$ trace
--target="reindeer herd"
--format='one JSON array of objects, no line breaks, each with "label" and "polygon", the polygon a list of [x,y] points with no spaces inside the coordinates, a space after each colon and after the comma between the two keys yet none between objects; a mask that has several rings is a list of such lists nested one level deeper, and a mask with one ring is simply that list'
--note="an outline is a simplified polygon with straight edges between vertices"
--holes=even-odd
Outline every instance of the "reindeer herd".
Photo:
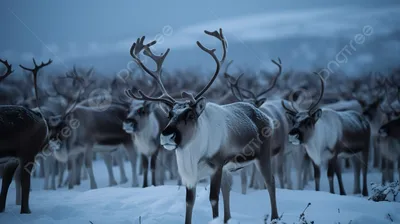
[{"label": "reindeer herd", "polygon": [[[246,194],[247,187],[268,190],[271,208],[271,219],[278,219],[275,177],[276,173],[281,188],[303,189],[314,176],[315,190],[320,190],[321,168],[326,166],[330,192],[334,193],[334,175],[336,175],[341,195],[345,195],[342,173],[343,169],[352,166],[354,170],[354,194],[368,195],[368,169],[375,168],[382,170],[382,183],[393,181],[396,162],[400,180],[400,70],[394,70],[387,74],[373,73],[359,77],[347,77],[339,73],[325,77],[321,74],[308,75],[292,72],[283,73],[282,60],[271,60],[278,70],[276,74],[243,72],[238,75],[229,74],[228,69],[233,61],[226,62],[228,45],[221,29],[205,34],[218,40],[222,47],[222,57],[218,59],[215,49],[208,49],[197,41],[198,48],[213,59],[216,65],[212,77],[204,81],[203,76],[180,72],[169,74],[163,71],[163,63],[170,51],[157,55],[151,51],[156,42],[144,43],[146,37],[138,38],[130,50],[130,55],[140,69],[123,78],[97,75],[93,69],[84,71],[74,68],[64,75],[39,75],[42,69],[52,64],[51,60],[39,64],[33,59],[33,69],[20,64],[21,70],[33,75],[33,83],[30,76],[10,76],[14,71],[8,61],[0,60],[6,70],[0,79],[0,173],[3,179],[0,197],[0,213],[5,210],[7,193],[13,177],[16,185],[16,203],[21,205],[21,213],[30,213],[29,202],[31,176],[44,176],[44,190],[55,190],[66,185],[70,189],[79,184],[82,178],[89,178],[91,190],[97,188],[93,167],[93,161],[99,153],[103,158],[108,172],[109,186],[117,185],[113,172],[114,162],[120,168],[120,185],[129,182],[123,165],[126,159],[131,165],[131,187],[139,187],[138,175],[143,174],[142,187],[162,185],[168,178],[186,187],[186,206],[185,223],[190,224],[196,196],[196,185],[210,176],[210,199],[213,219],[219,216],[218,205],[220,189],[224,205],[224,221],[231,219],[229,194],[233,180],[230,172],[240,172],[242,193]],[[105,90],[111,99],[110,104],[103,108],[94,107],[91,103],[95,98],[90,93],[99,89]],[[141,53],[155,62],[156,70],[150,69],[140,58]],[[296,172],[297,186],[293,186],[291,175],[292,171]],[[149,165],[151,180],[147,180]],[[362,172],[362,191],[360,184]]]}]

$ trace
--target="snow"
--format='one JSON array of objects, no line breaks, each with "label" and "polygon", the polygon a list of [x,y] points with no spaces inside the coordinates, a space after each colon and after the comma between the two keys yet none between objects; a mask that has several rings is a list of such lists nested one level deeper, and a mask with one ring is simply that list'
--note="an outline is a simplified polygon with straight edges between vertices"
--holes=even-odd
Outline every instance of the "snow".
[{"label": "snow", "polygon": [[[71,190],[64,188],[53,191],[42,190],[43,179],[33,178],[30,205],[33,214],[25,215],[19,214],[20,207],[15,204],[15,187],[13,183],[10,187],[6,209],[4,213],[0,213],[0,223],[5,224],[11,223],[48,224],[59,223],[116,224],[120,223],[133,224],[175,224],[184,223],[185,205],[185,188],[174,185],[176,181],[169,181],[169,185],[144,188],[129,188],[129,183],[114,187],[107,187],[108,179],[103,161],[94,161],[94,170],[98,184],[101,188],[94,190],[89,190],[89,181],[85,180],[81,185]],[[343,196],[328,193],[328,182],[326,176],[322,174],[321,183],[321,193],[313,190],[314,183],[310,181],[305,191],[281,189],[277,189],[278,212],[282,215],[282,219],[278,223],[296,224],[300,223],[331,224],[349,224],[377,224],[400,223],[400,203],[392,202],[375,202],[366,198],[351,195]],[[264,219],[270,212],[270,205],[267,190],[255,190],[249,189],[247,195],[240,194],[240,184],[238,175],[234,175],[234,185],[231,194],[231,212],[233,219],[230,223],[251,224],[265,224]],[[222,223],[223,217],[212,221],[212,214],[209,199],[209,187],[205,184],[199,184],[193,215],[193,224]],[[347,193],[351,192],[353,185],[353,173],[345,170],[343,177]],[[370,171],[368,182],[380,182],[380,174],[375,171]],[[309,202],[311,204],[304,213],[305,219],[309,222],[300,222],[299,218]],[[223,214],[222,198],[220,198],[220,214]],[[119,175],[118,168],[113,167],[118,181]],[[129,172],[129,164],[125,163]],[[373,194],[369,186],[369,193]]]}]

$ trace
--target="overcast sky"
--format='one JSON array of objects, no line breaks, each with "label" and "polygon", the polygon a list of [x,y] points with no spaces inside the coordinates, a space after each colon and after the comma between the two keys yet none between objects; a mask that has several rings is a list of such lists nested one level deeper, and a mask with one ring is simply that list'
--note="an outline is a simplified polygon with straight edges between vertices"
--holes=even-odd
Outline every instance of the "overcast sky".
[{"label": "overcast sky", "polygon": [[335,0],[308,0],[296,1],[282,0],[276,1],[258,0],[248,1],[226,0],[204,0],[200,1],[172,0],[168,1],[130,0],[107,1],[103,0],[71,0],[65,1],[43,0],[38,1],[26,0],[3,0],[0,9],[1,28],[0,56],[16,60],[29,60],[34,56],[40,58],[51,57],[59,62],[88,57],[94,58],[99,55],[105,56],[115,53],[127,53],[133,40],[143,35],[147,35],[151,39],[158,35],[162,37],[166,46],[174,49],[195,47],[195,41],[204,29],[214,30],[222,26],[229,33],[235,34],[228,41],[241,42],[248,42],[306,32],[321,35],[335,35],[343,31],[351,31],[360,30],[363,24],[379,24],[379,32],[388,32],[399,24],[400,0]]}]

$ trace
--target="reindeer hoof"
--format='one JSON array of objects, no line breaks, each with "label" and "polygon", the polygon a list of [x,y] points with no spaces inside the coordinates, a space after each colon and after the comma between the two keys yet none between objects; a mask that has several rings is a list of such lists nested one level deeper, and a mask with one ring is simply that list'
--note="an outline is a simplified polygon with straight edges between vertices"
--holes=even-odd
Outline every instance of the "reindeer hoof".
[{"label": "reindeer hoof", "polygon": [[128,180],[125,176],[124,178],[121,178],[120,184],[124,184],[128,182]]},{"label": "reindeer hoof", "polygon": [[28,208],[23,208],[25,209],[21,208],[20,214],[31,214],[31,210]]},{"label": "reindeer hoof", "polygon": [[118,185],[116,181],[114,180],[115,181],[111,181],[109,184],[110,188],[112,186],[114,186]]}]

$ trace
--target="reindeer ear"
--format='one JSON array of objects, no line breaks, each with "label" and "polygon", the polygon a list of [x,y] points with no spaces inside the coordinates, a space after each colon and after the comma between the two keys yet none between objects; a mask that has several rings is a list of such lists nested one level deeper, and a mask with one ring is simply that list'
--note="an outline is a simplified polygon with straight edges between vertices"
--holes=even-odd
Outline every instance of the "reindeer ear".
[{"label": "reindeer ear", "polygon": [[322,114],[322,110],[321,109],[317,109],[312,115],[313,120],[314,118],[314,122],[315,122],[320,118]]},{"label": "reindeer ear", "polygon": [[266,100],[266,98],[262,98],[258,100],[257,101],[257,107],[261,106]]},{"label": "reindeer ear", "polygon": [[195,108],[197,116],[198,115],[200,115],[203,111],[206,105],[206,101],[205,98],[200,98],[196,103]]},{"label": "reindeer ear", "polygon": [[287,112],[285,114],[288,120],[291,122],[294,120],[294,114]]}]

